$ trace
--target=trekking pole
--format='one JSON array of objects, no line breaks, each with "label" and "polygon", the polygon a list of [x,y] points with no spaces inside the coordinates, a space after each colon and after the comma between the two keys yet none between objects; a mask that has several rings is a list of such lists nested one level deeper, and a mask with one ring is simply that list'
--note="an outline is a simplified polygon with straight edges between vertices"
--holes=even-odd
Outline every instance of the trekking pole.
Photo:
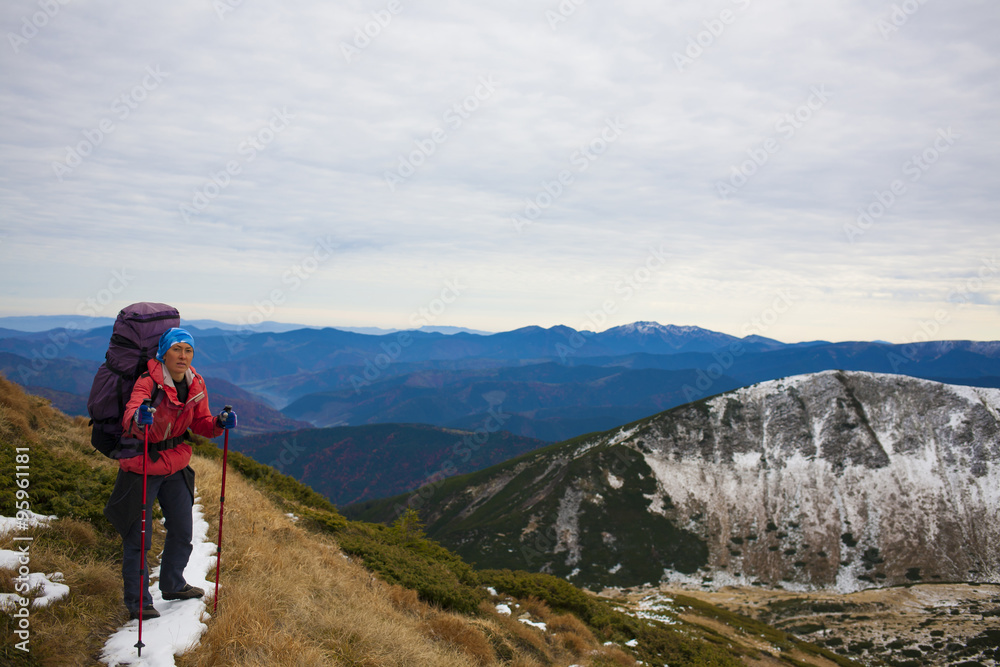
[{"label": "trekking pole", "polygon": [[[143,613],[145,588],[145,552],[147,489],[147,472],[146,463],[148,456],[148,424],[143,424],[144,439],[143,462],[143,490],[142,499],[141,555],[139,577],[139,613],[138,640],[135,645],[139,657],[141,657],[141,651],[144,646],[142,639]],[[142,404],[149,406],[151,402],[147,398]]]},{"label": "trekking pole", "polygon": [[[226,477],[229,434],[229,429],[225,427],[224,444],[224,450],[222,468],[222,475],[220,497],[220,505],[219,528],[217,552],[217,564],[214,601],[213,610],[213,614],[217,611],[220,569],[221,564],[223,517]],[[223,412],[230,413],[233,406],[226,405]]]}]

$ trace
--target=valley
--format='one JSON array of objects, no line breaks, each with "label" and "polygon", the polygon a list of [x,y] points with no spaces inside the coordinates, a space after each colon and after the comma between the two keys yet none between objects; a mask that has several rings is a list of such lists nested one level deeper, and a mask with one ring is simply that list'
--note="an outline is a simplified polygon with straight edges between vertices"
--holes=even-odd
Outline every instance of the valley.
[{"label": "valley", "polygon": [[471,561],[490,567],[548,572],[588,587],[625,587],[664,582],[687,585],[756,585],[771,589],[858,591],[873,587],[965,581],[997,581],[1000,501],[1000,390],[945,385],[896,375],[832,371],[766,382],[679,407],[618,428],[552,445],[478,472],[448,478],[426,491],[344,508],[349,516],[388,523],[406,506],[421,512],[429,535]]},{"label": "valley", "polygon": [[[698,587],[665,586],[603,590],[602,595],[618,600],[632,610],[653,609],[670,610],[684,620],[698,622],[696,615],[686,613],[677,599],[692,598],[756,620],[865,665],[891,665],[897,667],[935,666],[994,667],[1000,664],[1000,584],[916,584],[909,586],[870,589],[844,594],[828,591],[801,592],[750,587],[725,587],[715,590]],[[777,655],[781,653],[766,637],[740,632],[738,624],[710,624],[730,640],[755,647],[763,654]],[[823,659],[799,659],[808,664],[830,664]],[[765,660],[746,664],[769,664]]]},{"label": "valley", "polygon": [[[407,508],[416,511],[428,536],[477,567],[543,573],[615,598],[638,614],[655,614],[697,625],[721,643],[732,643],[745,664],[872,665],[997,666],[1000,485],[1000,389],[1000,344],[953,341],[903,345],[816,342],[788,345],[755,336],[739,340],[698,329],[639,323],[598,334],[534,327],[486,336],[415,333],[390,357],[383,337],[326,329],[229,337],[199,332],[199,369],[210,381],[213,402],[236,404],[242,423],[232,448],[304,483],[330,500],[349,518],[392,525]],[[52,359],[30,359],[30,350],[54,334],[0,335],[0,371],[50,397],[56,407],[78,409],[107,336],[100,330],[74,334]]]}]

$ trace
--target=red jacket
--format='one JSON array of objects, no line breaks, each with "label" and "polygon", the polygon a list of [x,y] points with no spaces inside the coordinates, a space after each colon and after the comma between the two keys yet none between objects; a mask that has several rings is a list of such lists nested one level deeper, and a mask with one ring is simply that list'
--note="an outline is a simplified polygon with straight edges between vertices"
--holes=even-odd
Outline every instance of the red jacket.
[{"label": "red jacket", "polygon": [[[148,375],[141,376],[136,382],[124,413],[123,422],[124,435],[143,439],[143,429],[133,421],[134,414],[143,400],[151,397],[154,387],[160,386],[153,422],[149,427],[149,444],[184,434],[189,427],[196,434],[211,438],[223,433],[224,429],[218,427],[210,409],[204,379],[190,366],[187,375],[189,389],[187,403],[180,404],[172,378],[165,376],[162,363],[154,359],[148,362]],[[146,456],[146,473],[152,475],[170,475],[183,469],[189,464],[192,452],[190,445],[185,442],[173,448],[161,451],[158,460],[154,462]],[[121,470],[143,474],[143,455],[119,460]]]}]

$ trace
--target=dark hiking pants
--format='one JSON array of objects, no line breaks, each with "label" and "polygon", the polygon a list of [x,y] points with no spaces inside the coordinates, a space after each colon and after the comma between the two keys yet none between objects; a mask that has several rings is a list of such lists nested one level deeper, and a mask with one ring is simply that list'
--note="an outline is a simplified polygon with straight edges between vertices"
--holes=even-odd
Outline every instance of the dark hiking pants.
[{"label": "dark hiking pants", "polygon": [[[151,544],[152,507],[154,500],[158,500],[165,520],[166,537],[160,564],[159,588],[163,592],[173,592],[181,590],[186,584],[183,573],[192,551],[192,517],[193,495],[184,470],[168,476],[148,476],[145,545],[147,552],[147,566],[142,572],[143,607],[152,605],[152,598],[149,592],[148,554]],[[139,605],[142,523],[140,515],[131,525],[123,539],[124,545],[123,565],[124,601],[129,611],[138,611]],[[141,493],[141,474],[139,484]]]}]

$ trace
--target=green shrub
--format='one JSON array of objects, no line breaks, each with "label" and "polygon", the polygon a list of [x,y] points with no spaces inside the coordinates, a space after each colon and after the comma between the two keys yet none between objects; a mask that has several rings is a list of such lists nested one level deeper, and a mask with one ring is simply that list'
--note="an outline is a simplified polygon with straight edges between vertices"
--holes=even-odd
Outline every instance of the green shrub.
[{"label": "green shrub", "polygon": [[547,574],[505,570],[488,570],[478,572],[482,583],[512,596],[520,598],[535,597],[542,600],[555,611],[574,614],[590,627],[601,640],[623,644],[635,639],[639,645],[632,650],[638,659],[650,664],[678,664],[696,666],[736,666],[742,664],[730,650],[717,647],[699,638],[694,638],[658,621],[641,620],[618,611],[608,602],[595,598],[562,579]]},{"label": "green shrub", "polygon": [[[30,445],[28,449],[28,492],[31,511],[40,514],[80,519],[110,529],[110,525],[103,515],[103,509],[112,491],[117,473],[116,468],[91,466],[84,462],[55,456],[43,445]],[[17,489],[14,474],[18,453],[13,445],[3,442],[0,446],[0,470],[8,472],[0,477],[0,507],[15,508],[15,493]]]},{"label": "green shrub", "polygon": [[[227,464],[231,469],[239,472],[249,480],[256,482],[258,487],[282,499],[334,514],[339,515],[338,510],[328,499],[294,478],[281,473],[272,467],[258,462],[251,458],[230,448],[226,458]],[[202,437],[189,434],[194,454],[221,461],[224,453],[214,442]]]},{"label": "green shrub", "polygon": [[332,512],[324,510],[316,510],[309,508],[296,508],[300,518],[306,520],[319,530],[327,532],[338,532],[346,528],[348,524],[347,520],[343,516],[336,512]]},{"label": "green shrub", "polygon": [[351,522],[335,532],[342,551],[362,560],[363,564],[380,575],[385,581],[415,590],[422,600],[449,610],[469,614],[477,613],[479,604],[485,597],[485,593],[478,584],[478,578],[474,570],[458,557],[437,544],[424,538],[411,536],[400,526],[387,527],[382,525]]}]

